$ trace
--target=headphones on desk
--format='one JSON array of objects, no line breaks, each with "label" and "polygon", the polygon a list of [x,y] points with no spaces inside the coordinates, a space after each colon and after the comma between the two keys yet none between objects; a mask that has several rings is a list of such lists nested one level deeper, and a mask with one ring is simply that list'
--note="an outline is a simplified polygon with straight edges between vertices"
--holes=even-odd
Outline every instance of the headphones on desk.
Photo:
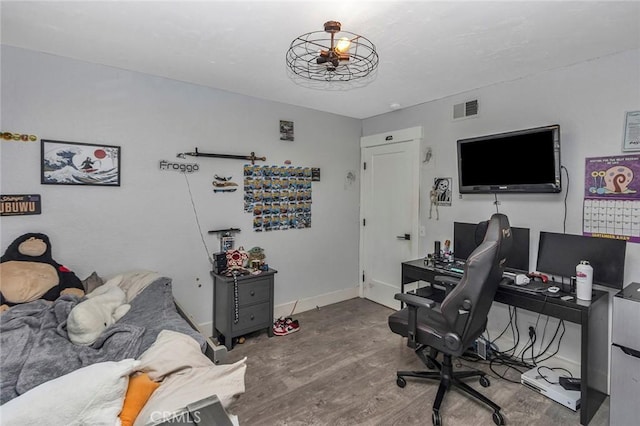
[{"label": "headphones on desk", "polygon": [[538,279],[544,283],[547,283],[548,281],[548,276],[537,272],[531,272],[527,274],[527,278],[528,277],[533,280]]}]

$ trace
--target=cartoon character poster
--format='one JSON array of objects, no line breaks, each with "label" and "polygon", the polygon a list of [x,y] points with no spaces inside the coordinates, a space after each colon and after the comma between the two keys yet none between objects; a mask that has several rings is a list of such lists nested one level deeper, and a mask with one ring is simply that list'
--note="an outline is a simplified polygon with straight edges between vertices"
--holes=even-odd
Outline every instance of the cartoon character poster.
[{"label": "cartoon character poster", "polygon": [[589,236],[623,239],[632,242],[640,242],[640,155],[624,155],[620,156],[586,158],[585,169],[585,194],[583,210],[583,234]]}]

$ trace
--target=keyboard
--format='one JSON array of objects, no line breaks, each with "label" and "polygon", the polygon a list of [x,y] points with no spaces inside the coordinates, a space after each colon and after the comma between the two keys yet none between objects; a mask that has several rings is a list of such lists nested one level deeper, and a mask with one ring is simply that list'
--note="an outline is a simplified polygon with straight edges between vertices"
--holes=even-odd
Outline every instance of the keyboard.
[{"label": "keyboard", "polygon": [[439,262],[435,264],[435,270],[441,272],[455,275],[459,275],[461,276],[464,272],[464,262],[455,261],[450,263]]}]

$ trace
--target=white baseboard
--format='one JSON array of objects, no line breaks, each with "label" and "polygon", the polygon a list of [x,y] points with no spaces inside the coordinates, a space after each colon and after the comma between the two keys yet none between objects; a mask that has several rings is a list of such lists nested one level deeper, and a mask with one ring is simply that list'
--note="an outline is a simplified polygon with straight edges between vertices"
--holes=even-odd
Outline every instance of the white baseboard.
[{"label": "white baseboard", "polygon": [[204,334],[205,332],[208,337],[212,337],[213,335],[213,323],[214,322],[210,321],[209,322],[198,324],[199,327],[202,331]]},{"label": "white baseboard", "polygon": [[[290,316],[303,312],[354,298],[359,296],[359,286],[354,287],[333,292],[289,302],[274,306],[274,318]],[[213,336],[213,323],[211,321],[198,324],[201,330],[209,336]]]},{"label": "white baseboard", "polygon": [[274,314],[275,318],[290,316],[303,312],[354,298],[359,296],[359,287],[352,287],[354,288],[345,289],[312,297],[289,302],[275,306],[274,307]]}]

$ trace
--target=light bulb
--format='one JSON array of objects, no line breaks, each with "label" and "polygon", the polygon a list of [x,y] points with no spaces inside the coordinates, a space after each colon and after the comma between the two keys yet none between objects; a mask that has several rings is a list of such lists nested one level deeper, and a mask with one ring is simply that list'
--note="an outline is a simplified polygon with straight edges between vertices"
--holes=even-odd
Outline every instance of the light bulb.
[{"label": "light bulb", "polygon": [[337,43],[335,49],[337,51],[340,53],[344,53],[348,51],[351,43],[349,39],[346,37],[342,37]]}]

